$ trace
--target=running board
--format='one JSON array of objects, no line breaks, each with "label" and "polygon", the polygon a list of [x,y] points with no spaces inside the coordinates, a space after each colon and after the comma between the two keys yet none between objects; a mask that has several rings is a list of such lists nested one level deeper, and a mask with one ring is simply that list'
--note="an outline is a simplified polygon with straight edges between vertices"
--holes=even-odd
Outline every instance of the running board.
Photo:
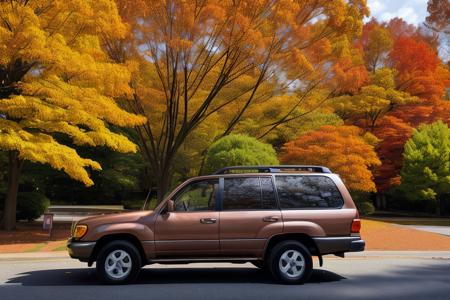
[{"label": "running board", "polygon": [[221,257],[219,258],[173,258],[175,259],[167,258],[149,259],[148,262],[150,264],[154,263],[165,264],[179,264],[200,263],[214,262],[237,263],[244,263],[252,261],[257,261],[260,259],[256,258],[229,258]]}]

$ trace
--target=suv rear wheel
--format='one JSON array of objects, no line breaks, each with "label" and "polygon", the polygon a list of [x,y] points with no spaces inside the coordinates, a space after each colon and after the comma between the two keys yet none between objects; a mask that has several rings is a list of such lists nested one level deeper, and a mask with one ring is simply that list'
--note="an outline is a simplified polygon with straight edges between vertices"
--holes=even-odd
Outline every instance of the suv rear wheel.
[{"label": "suv rear wheel", "polygon": [[139,252],[133,244],[127,241],[114,241],[105,245],[100,251],[97,258],[96,267],[97,274],[100,280],[109,284],[122,284],[129,283],[136,279],[140,271],[141,265],[141,260]]},{"label": "suv rear wheel", "polygon": [[287,240],[275,245],[268,256],[267,266],[269,267],[271,273],[275,279],[283,283],[290,284],[297,284],[306,282],[309,278],[312,272],[313,266],[311,254],[308,249],[299,242],[291,240]]}]

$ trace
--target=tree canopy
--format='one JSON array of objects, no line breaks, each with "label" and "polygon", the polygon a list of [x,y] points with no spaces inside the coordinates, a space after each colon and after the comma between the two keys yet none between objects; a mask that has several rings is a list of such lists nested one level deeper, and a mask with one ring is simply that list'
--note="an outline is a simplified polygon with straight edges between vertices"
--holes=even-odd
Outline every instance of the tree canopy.
[{"label": "tree canopy", "polygon": [[211,173],[221,168],[228,166],[251,165],[278,165],[278,160],[275,151],[271,145],[263,143],[252,137],[236,134],[231,134],[218,140],[212,144],[207,153],[205,163],[205,174]]},{"label": "tree canopy", "polygon": [[418,130],[415,130],[411,138],[405,143],[404,160],[403,167],[401,173],[401,183],[400,188],[412,199],[422,199],[433,200],[437,202],[437,213],[440,214],[440,202],[443,196],[449,196],[450,192],[450,129],[446,124],[441,121],[436,122],[428,125],[421,125]]},{"label": "tree canopy", "polygon": [[[124,39],[108,39],[107,48],[111,58],[127,64],[132,72],[132,80],[127,82],[133,90],[133,99],[130,106],[133,112],[144,114],[150,122],[138,128],[143,152],[150,164],[161,198],[170,186],[173,173],[173,163],[187,139],[201,123],[218,116],[221,121],[214,140],[232,132],[251,108],[262,104],[272,98],[294,90],[299,91],[293,105],[280,114],[276,120],[267,120],[268,129],[274,129],[276,125],[299,115],[296,108],[304,97],[327,81],[327,74],[335,70],[328,67],[336,63],[336,56],[345,57],[352,48],[350,43],[361,31],[363,18],[368,12],[365,1],[319,0],[309,1],[226,1],[210,0],[201,2],[172,0],[135,1],[119,0],[118,5],[121,15],[133,32]],[[302,87],[294,88],[296,82],[302,82]],[[138,5],[139,9],[129,9]]]},{"label": "tree canopy", "polygon": [[303,135],[292,141],[285,144],[283,148],[283,152],[280,157],[281,162],[287,164],[308,164],[323,165],[328,167],[334,172],[340,175],[349,189],[356,191],[364,191],[371,192],[376,190],[370,167],[381,165],[373,146],[369,144],[374,142],[374,137],[370,134],[366,134],[359,128],[355,126],[328,126],[322,127],[315,131]]},{"label": "tree canopy", "polygon": [[100,165],[92,160],[82,158],[69,146],[59,143],[52,134],[60,133],[71,137],[75,145],[106,146],[118,151],[127,152],[136,151],[136,146],[125,137],[113,132],[108,128],[107,123],[123,126],[135,126],[146,120],[142,117],[128,113],[119,107],[113,99],[131,93],[126,81],[131,77],[126,68],[111,62],[101,48],[101,33],[120,37],[124,35],[125,28],[112,1],[62,1],[7,1],[0,3],[0,12],[2,19],[0,26],[0,46],[2,50],[0,61],[0,78],[1,86],[0,113],[4,116],[0,120],[1,129],[0,140],[0,149],[10,151],[18,151],[20,159],[49,164],[56,169],[62,169],[72,177],[89,185],[93,184],[84,168],[100,169]]},{"label": "tree canopy", "polygon": [[10,151],[10,184],[4,214],[9,216],[8,227],[13,226],[10,221],[13,217],[21,165],[24,160],[48,164],[89,186],[93,183],[86,168],[97,170],[101,169],[100,164],[90,159],[81,157],[70,145],[61,143],[58,139],[58,135],[69,136],[75,145],[94,146],[105,146],[120,152],[135,152],[138,147],[124,136],[111,131],[108,124],[120,126],[135,126],[145,122],[145,117],[124,111],[115,100],[130,95],[131,91],[127,83],[130,79],[130,74],[126,68],[111,61],[102,49],[102,36],[124,37],[127,28],[121,20],[114,2],[108,0],[82,1],[69,0],[59,1],[41,0],[39,1],[4,1],[0,2],[0,99],[0,150]]}]

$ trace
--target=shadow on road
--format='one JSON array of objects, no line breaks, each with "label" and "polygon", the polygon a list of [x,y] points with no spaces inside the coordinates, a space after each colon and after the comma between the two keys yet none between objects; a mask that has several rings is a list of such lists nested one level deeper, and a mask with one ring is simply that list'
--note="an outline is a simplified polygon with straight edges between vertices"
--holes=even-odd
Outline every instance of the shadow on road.
[{"label": "shadow on road", "polygon": [[[274,282],[268,274],[258,269],[250,268],[150,268],[145,268],[141,272],[136,284],[176,284],[202,283],[206,284],[211,283],[257,283],[274,284]],[[17,277],[9,279],[6,283],[15,284],[20,284],[24,286],[44,286],[89,285],[97,285],[102,284],[96,279],[95,269],[59,269],[34,271],[18,274]],[[335,273],[324,270],[314,270],[308,283],[322,283],[338,281],[346,278]]]}]

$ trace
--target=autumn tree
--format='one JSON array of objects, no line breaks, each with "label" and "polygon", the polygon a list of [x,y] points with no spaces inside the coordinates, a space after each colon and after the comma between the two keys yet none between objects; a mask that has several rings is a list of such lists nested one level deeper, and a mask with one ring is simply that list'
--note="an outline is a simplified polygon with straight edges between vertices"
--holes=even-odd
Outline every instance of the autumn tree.
[{"label": "autumn tree", "polygon": [[390,58],[393,66],[397,70],[396,81],[398,89],[404,91],[424,99],[441,99],[445,93],[445,90],[449,83],[450,76],[448,70],[443,66],[437,54],[426,42],[409,37],[399,37],[395,42],[392,50],[390,54]]},{"label": "autumn tree", "polygon": [[441,205],[445,197],[449,197],[450,187],[450,130],[446,123],[439,121],[428,125],[424,125],[414,132],[413,136],[405,145],[404,158],[404,162],[401,174],[401,183],[400,188],[409,197],[414,200],[421,199],[436,201],[436,212],[438,216],[442,215]]},{"label": "autumn tree", "polygon": [[363,49],[364,53],[364,57],[368,70],[374,73],[378,68],[386,66],[386,60],[391,49],[393,45],[393,41],[390,31],[380,24],[374,19],[364,25],[362,35],[357,44]]},{"label": "autumn tree", "polygon": [[371,167],[380,165],[380,162],[375,152],[373,144],[376,144],[376,138],[369,133],[364,134],[362,130],[355,126],[324,126],[319,129],[301,136],[294,140],[285,144],[280,159],[281,163],[292,164],[314,164],[327,166],[334,172],[340,175],[346,184],[352,191],[375,192],[376,190],[371,170]]},{"label": "autumn tree", "polygon": [[373,71],[369,77],[369,84],[362,86],[357,93],[350,95],[345,95],[332,99],[337,113],[345,119],[351,119],[357,123],[358,120],[364,120],[361,126],[366,130],[374,131],[377,121],[390,111],[396,107],[410,103],[416,102],[418,99],[409,95],[407,92],[400,91],[396,89],[394,80],[395,70],[388,68],[384,68]]},{"label": "autumn tree", "polygon": [[[381,24],[374,21],[369,22],[364,29],[360,44],[367,44],[368,34],[373,27],[380,26],[388,30],[393,40],[392,48],[384,58],[383,62],[385,66],[380,70],[389,71],[391,76],[381,76],[385,83],[389,82],[390,90],[398,95],[404,95],[406,101],[401,101],[393,105],[388,105],[388,102],[380,101],[372,102],[379,105],[372,105],[368,102],[361,104],[368,113],[364,123],[353,122],[365,128],[373,121],[371,130],[380,140],[376,149],[382,164],[374,170],[375,180],[380,196],[391,187],[400,184],[400,172],[403,161],[402,153],[404,145],[411,136],[414,128],[423,123],[430,123],[436,120],[449,120],[448,101],[442,100],[449,78],[449,73],[438,57],[434,38],[419,28],[407,23],[401,19],[396,18]],[[353,105],[359,102],[349,102]],[[354,114],[350,114],[354,119]]]},{"label": "autumn tree", "polygon": [[400,37],[413,37],[417,31],[417,27],[412,24],[407,23],[406,21],[401,18],[396,17],[386,22],[385,26],[389,31],[394,40],[398,39]]},{"label": "autumn tree", "polygon": [[375,182],[380,196],[392,187],[400,184],[400,172],[403,162],[402,154],[404,149],[404,145],[413,133],[413,127],[393,113],[382,118],[373,132],[379,140],[379,142],[376,147],[377,153],[382,164],[376,167],[374,171]]},{"label": "autumn tree", "polygon": [[236,134],[231,134],[218,140],[212,144],[208,151],[205,164],[205,174],[211,173],[221,168],[229,166],[250,165],[250,166],[259,165],[278,165],[278,160],[275,151],[271,145],[259,141],[255,138],[249,136]]},{"label": "autumn tree", "polygon": [[448,0],[428,0],[427,10],[429,14],[426,18],[426,25],[436,31],[444,31],[445,34],[450,34],[450,27],[449,23],[450,13],[450,6]]},{"label": "autumn tree", "polygon": [[[333,45],[339,40],[352,40],[360,33],[363,16],[368,13],[365,1],[319,0],[309,1],[196,1],[162,0],[136,1],[117,0],[122,16],[134,33],[123,40],[110,39],[105,43],[110,56],[118,61],[127,63],[134,73],[130,83],[134,93],[131,111],[148,115],[148,123],[138,128],[142,150],[151,166],[161,199],[170,186],[173,173],[173,162],[186,139],[203,122],[214,115],[220,115],[223,126],[217,138],[231,133],[246,113],[249,108],[272,96],[291,90],[295,82],[302,82],[301,88],[305,93],[317,86],[324,79],[323,73],[328,71],[327,67],[332,61]],[[294,109],[280,117],[288,120]],[[131,9],[133,3],[139,4],[139,9]]]},{"label": "autumn tree", "polygon": [[100,164],[92,160],[82,157],[70,146],[60,142],[59,135],[69,137],[75,145],[94,146],[105,146],[120,152],[136,152],[136,146],[125,137],[110,130],[109,124],[120,126],[135,126],[145,122],[145,118],[122,110],[115,101],[116,98],[125,98],[131,94],[127,83],[130,79],[130,74],[126,68],[112,62],[101,48],[101,37],[105,35],[120,38],[125,35],[126,27],[121,21],[114,2],[107,0],[84,1],[60,0],[41,0],[39,1],[0,1],[0,149],[9,153],[8,189],[4,207],[3,227],[8,230],[13,229],[15,225],[16,201],[22,165],[26,160],[46,164],[65,173],[88,186],[93,184],[87,169],[101,170]]}]

